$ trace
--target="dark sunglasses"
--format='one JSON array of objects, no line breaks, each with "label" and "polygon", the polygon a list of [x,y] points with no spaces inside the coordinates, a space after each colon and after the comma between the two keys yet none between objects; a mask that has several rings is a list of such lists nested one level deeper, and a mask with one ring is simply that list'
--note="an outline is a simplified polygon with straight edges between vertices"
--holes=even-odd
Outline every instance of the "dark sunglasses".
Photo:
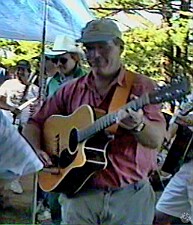
[{"label": "dark sunglasses", "polygon": [[61,57],[60,56],[59,61],[60,63],[64,65],[67,63],[68,59],[69,58]]},{"label": "dark sunglasses", "polygon": [[24,71],[26,69],[23,67],[17,67],[17,71]]},{"label": "dark sunglasses", "polygon": [[[31,73],[31,69],[22,67],[17,67],[16,73],[17,71],[17,73],[21,71],[24,72],[25,72],[26,68],[28,72]],[[22,76],[21,73],[20,75]],[[24,76],[24,75],[23,74],[23,76]]]},{"label": "dark sunglasses", "polygon": [[45,60],[47,61],[50,60],[54,63],[57,64],[58,62],[58,58],[52,58],[45,56]]}]

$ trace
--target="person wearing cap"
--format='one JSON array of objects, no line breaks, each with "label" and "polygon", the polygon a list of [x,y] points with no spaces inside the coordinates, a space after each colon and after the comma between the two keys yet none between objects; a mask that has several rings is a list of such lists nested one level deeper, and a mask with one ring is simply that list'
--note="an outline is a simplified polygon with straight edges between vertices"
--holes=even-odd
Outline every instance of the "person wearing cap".
[{"label": "person wearing cap", "polygon": [[[29,61],[22,59],[17,62],[16,67],[16,78],[7,80],[0,86],[0,106],[3,110],[2,109],[3,112],[9,119],[18,129],[21,133],[21,130],[27,121],[29,117],[30,111],[30,106],[26,107],[22,111],[18,110],[18,107],[28,100],[32,99],[33,98],[38,97],[38,88],[35,84],[30,84],[29,81],[31,70],[31,66],[29,62]],[[23,189],[21,185],[18,180],[14,180],[14,181],[10,183],[10,189],[15,193],[21,194],[23,191]]]},{"label": "person wearing cap", "polygon": [[[161,111],[161,106],[149,104],[137,111],[130,109],[124,110],[118,110],[116,122],[118,126],[114,133],[109,133],[114,137],[107,147],[107,166],[102,170],[98,171],[91,176],[75,195],[70,196],[64,192],[60,194],[59,201],[61,205],[62,217],[61,225],[68,224],[109,224],[113,225],[122,224],[133,225],[152,224],[154,215],[155,197],[153,190],[149,182],[148,175],[155,168],[157,151],[160,147],[163,141],[166,127],[165,119]],[[52,115],[56,114],[60,114],[64,116],[69,116],[82,106],[86,104],[96,110],[98,109],[107,112],[116,93],[118,87],[128,88],[127,84],[127,80],[133,73],[126,70],[121,60],[121,55],[124,49],[124,44],[120,30],[114,21],[110,19],[97,19],[87,23],[85,27],[78,42],[83,43],[87,60],[90,66],[90,72],[85,76],[79,78],[63,86],[53,97],[46,100],[41,108],[30,118],[24,131],[24,135],[32,145],[46,167],[52,166],[53,163],[48,155],[42,148],[40,142],[42,139],[41,133],[46,119]],[[156,85],[150,78],[140,74],[134,73],[134,79],[131,85],[130,93],[127,101],[138,97],[147,92],[151,92]],[[94,144],[101,143],[98,134]],[[84,114],[80,117],[84,120]],[[119,102],[120,98],[115,100]],[[79,110],[75,112],[79,114]],[[93,139],[89,139],[91,143]]]},{"label": "person wearing cap", "polygon": [[[35,85],[30,83],[29,78],[30,80],[31,70],[31,66],[29,62],[29,61],[22,59],[24,60],[19,60],[16,65],[16,78],[14,79],[7,80],[1,85],[0,90],[0,95],[2,99],[6,99],[5,103],[9,106],[11,106],[11,112],[7,111],[3,111],[9,118],[11,122],[15,122],[13,120],[13,116],[12,111],[17,110],[18,106],[22,104],[26,101],[38,96],[38,87]],[[19,116],[19,124],[16,124],[22,126],[27,122],[29,115],[29,107],[26,107],[21,113]]]}]

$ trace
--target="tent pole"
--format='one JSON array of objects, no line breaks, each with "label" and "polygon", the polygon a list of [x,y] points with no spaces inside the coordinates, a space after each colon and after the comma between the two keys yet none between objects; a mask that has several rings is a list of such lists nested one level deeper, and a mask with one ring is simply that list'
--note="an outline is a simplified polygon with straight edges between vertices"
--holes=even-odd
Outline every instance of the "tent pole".
[{"label": "tent pole", "polygon": [[39,83],[40,87],[39,91],[40,103],[41,105],[44,100],[45,100],[45,87],[46,83],[45,70],[45,50],[46,34],[46,26],[48,11],[48,1],[50,0],[44,0],[45,3],[44,8],[44,13],[43,26],[41,48],[41,53],[40,68],[40,72]]},{"label": "tent pole", "polygon": [[[41,50],[41,54],[40,67],[39,86],[39,104],[41,105],[43,102],[45,98],[45,87],[46,83],[45,66],[45,51],[46,33],[46,25],[48,13],[48,1],[50,0],[44,0],[43,15],[43,28],[42,33]],[[32,223],[33,225],[37,223],[37,197],[38,179],[38,173],[36,173],[34,174],[33,185],[33,192],[32,211]]]}]

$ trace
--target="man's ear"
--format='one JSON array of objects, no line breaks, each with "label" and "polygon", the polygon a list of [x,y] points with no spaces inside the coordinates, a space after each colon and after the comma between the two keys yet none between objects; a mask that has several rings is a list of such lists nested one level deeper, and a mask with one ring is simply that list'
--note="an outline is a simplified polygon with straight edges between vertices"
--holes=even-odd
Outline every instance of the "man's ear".
[{"label": "man's ear", "polygon": [[2,96],[1,94],[0,99],[0,101],[4,103],[5,103],[7,98],[5,97],[7,96]]},{"label": "man's ear", "polygon": [[75,53],[71,53],[71,58],[73,59],[77,62],[81,61],[80,60],[80,58],[79,54]]}]

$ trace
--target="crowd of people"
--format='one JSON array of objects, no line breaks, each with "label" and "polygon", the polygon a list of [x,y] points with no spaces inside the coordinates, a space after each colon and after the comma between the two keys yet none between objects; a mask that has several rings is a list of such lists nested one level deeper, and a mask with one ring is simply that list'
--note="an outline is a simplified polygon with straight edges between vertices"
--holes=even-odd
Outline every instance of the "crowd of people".
[{"label": "crowd of people", "polygon": [[[181,110],[174,114],[170,121],[166,121],[161,104],[148,104],[137,110],[137,101],[145,94],[153,91],[157,84],[147,76],[127,70],[121,59],[124,48],[122,34],[114,21],[110,19],[97,19],[87,23],[82,30],[81,37],[77,40],[70,39],[65,36],[56,36],[53,48],[45,51],[45,73],[46,81],[44,101],[40,104],[39,100],[40,87],[36,85],[34,77],[31,73],[31,64],[24,59],[17,62],[14,79],[5,80],[0,87],[0,119],[2,118],[1,126],[12,132],[13,128],[21,140],[20,146],[14,145],[10,150],[18,151],[18,157],[22,153],[17,147],[29,148],[31,160],[35,157],[36,166],[26,173],[35,172],[41,170],[43,166],[48,169],[46,173],[50,174],[58,181],[53,186],[53,193],[42,189],[43,184],[37,186],[37,204],[43,207],[42,211],[37,212],[37,217],[40,221],[50,216],[53,224],[59,225],[74,224],[96,224],[161,225],[174,224],[177,218],[183,222],[193,223],[193,174],[192,144],[190,143],[188,153],[178,171],[173,175],[157,202],[150,177],[151,173],[157,170],[157,157],[162,148],[164,141],[170,142],[175,136],[179,126],[187,127],[191,129],[193,122],[191,111],[184,115]],[[26,174],[24,166],[13,171],[12,177],[8,180],[11,164],[3,164],[2,177],[0,168],[0,177],[4,178],[11,189],[16,184],[20,189],[17,193],[22,193],[22,187],[19,181],[20,177]],[[49,131],[45,131],[45,125],[54,119],[54,126]],[[83,69],[82,60],[86,58],[88,63],[88,69]],[[51,145],[52,151],[46,150],[46,141]],[[2,138],[9,134],[1,128]],[[123,106],[130,101],[134,102],[129,108]],[[57,169],[58,173],[47,172],[53,168]],[[27,159],[18,158],[23,164]],[[50,140],[45,140],[45,132]],[[9,147],[2,142],[2,146]],[[22,109],[22,104],[26,106]]]}]

